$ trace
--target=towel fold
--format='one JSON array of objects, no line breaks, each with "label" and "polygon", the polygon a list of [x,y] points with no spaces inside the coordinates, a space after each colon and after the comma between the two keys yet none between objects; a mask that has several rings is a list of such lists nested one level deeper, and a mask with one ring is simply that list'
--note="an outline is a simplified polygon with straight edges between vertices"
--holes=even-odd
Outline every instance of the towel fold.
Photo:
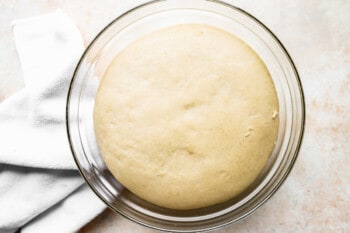
[{"label": "towel fold", "polygon": [[66,97],[69,85],[74,69],[84,48],[82,39],[79,31],[69,18],[61,11],[57,10],[53,13],[14,22],[13,28],[15,42],[21,65],[25,87],[21,90],[0,103],[0,198],[0,232],[13,232],[22,227],[22,232],[74,232],[103,210],[105,206],[84,183],[77,170],[72,157],[67,138],[65,120],[65,111]]}]

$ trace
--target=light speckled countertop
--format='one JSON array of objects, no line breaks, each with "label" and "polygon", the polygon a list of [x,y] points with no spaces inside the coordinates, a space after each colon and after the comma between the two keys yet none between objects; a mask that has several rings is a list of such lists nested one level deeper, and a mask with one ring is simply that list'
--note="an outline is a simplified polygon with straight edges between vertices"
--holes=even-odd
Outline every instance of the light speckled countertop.
[{"label": "light speckled countertop", "polygon": [[[238,223],[215,232],[316,232],[350,232],[350,25],[350,2],[346,0],[297,0],[293,1],[281,0],[248,1],[238,0],[229,2],[253,14],[275,33],[288,50],[298,69],[304,89],[306,105],[306,126],[304,138],[299,157],[291,174],[277,193],[253,215]],[[0,82],[0,101],[23,86],[19,64],[14,45],[11,27],[11,20],[45,13],[60,8],[68,14],[78,26],[87,45],[104,26],[122,12],[144,1],[110,0],[53,0],[1,0],[0,5]],[[131,222],[107,210],[80,231],[85,233],[100,232],[156,232]]]}]

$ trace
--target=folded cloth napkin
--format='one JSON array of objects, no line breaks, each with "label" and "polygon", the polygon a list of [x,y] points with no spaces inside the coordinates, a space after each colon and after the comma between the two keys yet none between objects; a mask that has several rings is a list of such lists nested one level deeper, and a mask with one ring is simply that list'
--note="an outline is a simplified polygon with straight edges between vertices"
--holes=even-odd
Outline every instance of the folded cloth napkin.
[{"label": "folded cloth napkin", "polygon": [[77,28],[72,22],[62,11],[59,10],[53,13],[14,22],[13,28],[15,42],[21,65],[25,85],[23,89],[6,99],[0,105],[0,233],[14,232],[20,228],[22,232],[75,232],[104,209],[104,205],[83,182],[76,168],[70,150],[66,133],[65,118],[65,104],[69,83],[78,60],[84,49],[82,38]]}]

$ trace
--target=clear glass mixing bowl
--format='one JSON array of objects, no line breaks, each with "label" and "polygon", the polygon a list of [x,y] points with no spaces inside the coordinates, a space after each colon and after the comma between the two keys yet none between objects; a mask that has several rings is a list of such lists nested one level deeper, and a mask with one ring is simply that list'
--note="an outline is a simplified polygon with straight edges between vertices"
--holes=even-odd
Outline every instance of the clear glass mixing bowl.
[{"label": "clear glass mixing bowl", "polygon": [[[70,145],[77,165],[86,182],[102,201],[106,203],[111,209],[136,222],[146,226],[161,230],[183,232],[199,231],[213,229],[239,220],[250,214],[265,202],[280,186],[292,168],[298,153],[303,133],[305,113],[302,87],[295,66],[283,46],[270,30],[255,18],[244,11],[226,3],[212,0],[160,0],[147,3],[130,10],[114,20],[101,31],[88,47],[81,58],[73,76],[67,99],[67,129]],[[136,39],[150,32],[167,26],[188,23],[206,24],[220,28],[234,34],[252,47],[265,63],[272,77],[279,100],[279,128],[278,139],[275,147],[266,166],[254,183],[240,195],[227,202],[201,209],[181,211],[158,207],[139,198],[131,193],[112,176],[101,157],[96,141],[93,124],[93,110],[95,96],[101,77],[115,54]]]}]

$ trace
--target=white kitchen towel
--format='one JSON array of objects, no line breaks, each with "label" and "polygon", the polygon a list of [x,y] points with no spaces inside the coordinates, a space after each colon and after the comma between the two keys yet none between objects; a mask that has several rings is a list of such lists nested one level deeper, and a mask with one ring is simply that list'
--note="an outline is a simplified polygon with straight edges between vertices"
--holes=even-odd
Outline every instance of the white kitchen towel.
[{"label": "white kitchen towel", "polygon": [[0,106],[0,131],[3,131],[0,135],[1,148],[0,155],[0,162],[8,164],[47,168],[68,169],[76,168],[72,159],[65,128],[65,109],[66,97],[70,80],[75,66],[84,48],[81,36],[77,28],[61,10],[54,13],[14,22],[13,29],[15,42],[21,65],[25,87],[21,92],[3,101]]},{"label": "white kitchen towel", "polygon": [[15,42],[21,65],[25,85],[23,89],[6,99],[0,105],[0,232],[13,232],[20,228],[25,232],[74,232],[90,220],[104,209],[104,205],[85,185],[77,170],[73,160],[67,139],[65,121],[65,104],[69,83],[78,60],[84,49],[83,42],[79,31],[74,24],[62,11],[59,10],[53,13],[14,22],[13,28]]}]

